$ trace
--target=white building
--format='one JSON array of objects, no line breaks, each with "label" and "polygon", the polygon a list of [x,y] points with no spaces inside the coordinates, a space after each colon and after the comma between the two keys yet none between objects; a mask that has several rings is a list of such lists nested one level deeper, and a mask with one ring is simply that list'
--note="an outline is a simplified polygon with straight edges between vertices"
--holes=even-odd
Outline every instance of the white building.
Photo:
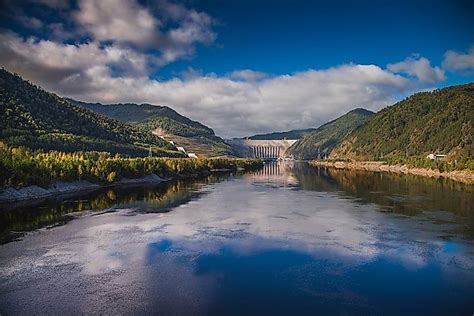
[{"label": "white building", "polygon": [[431,153],[425,158],[432,160],[443,160],[446,156],[447,155],[441,154],[435,154]]}]

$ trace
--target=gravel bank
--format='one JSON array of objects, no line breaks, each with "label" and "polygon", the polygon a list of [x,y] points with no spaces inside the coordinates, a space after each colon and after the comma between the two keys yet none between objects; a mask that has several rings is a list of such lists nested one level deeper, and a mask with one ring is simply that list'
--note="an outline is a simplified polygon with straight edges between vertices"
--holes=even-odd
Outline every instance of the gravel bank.
[{"label": "gravel bank", "polygon": [[104,187],[119,186],[131,185],[154,184],[169,180],[160,177],[154,174],[152,174],[145,177],[132,179],[121,179],[121,180],[111,184],[103,185],[96,184],[86,181],[64,182],[57,182],[46,188],[34,185],[18,189],[12,188],[7,188],[0,191],[0,204],[17,202],[31,200],[41,199],[54,196],[66,194],[78,194],[86,192],[90,192]]},{"label": "gravel bank", "polygon": [[389,172],[407,174],[437,178],[441,177],[468,184],[474,184],[474,172],[469,170],[465,170],[445,172],[441,172],[436,170],[421,168],[415,168],[404,165],[389,165],[383,162],[337,162],[321,161],[315,160],[310,163],[317,166],[333,167],[339,169],[347,169],[362,170],[384,172]]}]

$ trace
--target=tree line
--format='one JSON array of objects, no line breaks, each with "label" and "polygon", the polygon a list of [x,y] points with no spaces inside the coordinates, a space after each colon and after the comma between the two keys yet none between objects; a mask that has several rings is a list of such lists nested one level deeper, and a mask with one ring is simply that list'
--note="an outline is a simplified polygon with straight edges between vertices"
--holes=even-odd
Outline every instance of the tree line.
[{"label": "tree line", "polygon": [[196,159],[186,158],[165,158],[157,157],[135,158],[125,157],[118,154],[113,155],[106,152],[75,152],[71,153],[58,151],[31,150],[24,147],[12,147],[0,141],[0,184],[4,187],[22,187],[30,185],[46,186],[55,181],[68,181],[85,180],[102,184],[115,182],[123,178],[137,178],[152,174],[152,173],[164,178],[185,176],[208,173],[216,169],[223,169],[236,170],[240,168],[247,170],[258,168],[262,166],[262,162],[257,159],[241,159],[219,158]]}]

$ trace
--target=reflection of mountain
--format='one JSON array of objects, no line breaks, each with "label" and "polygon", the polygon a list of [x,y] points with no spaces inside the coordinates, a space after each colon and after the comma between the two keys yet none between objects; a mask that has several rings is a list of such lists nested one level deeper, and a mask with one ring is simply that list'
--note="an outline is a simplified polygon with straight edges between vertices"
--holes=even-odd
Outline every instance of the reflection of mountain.
[{"label": "reflection of mountain", "polygon": [[447,180],[413,176],[355,170],[345,170],[328,168],[312,167],[307,164],[295,164],[292,171],[302,189],[307,190],[332,192],[337,190],[340,194],[352,197],[363,203],[374,203],[391,212],[406,215],[417,215],[422,213],[435,221],[452,221],[452,214],[465,218],[467,234],[474,235],[474,217],[471,211],[474,206],[474,194],[465,194],[474,191],[474,187]]},{"label": "reflection of mountain", "polygon": [[332,192],[338,190],[338,185],[336,181],[331,177],[326,168],[314,167],[306,163],[294,163],[293,171],[302,189],[307,190],[323,192]]},{"label": "reflection of mountain", "polygon": [[446,211],[454,213],[461,216],[468,216],[470,211],[474,205],[474,195],[465,193],[473,188],[451,181],[422,177],[352,170],[327,169],[327,172],[338,184],[345,192],[371,203],[375,203],[384,207],[390,209],[394,212],[409,215],[414,215],[421,211]]},{"label": "reflection of mountain", "polygon": [[222,181],[227,175],[223,174],[218,176],[212,175],[205,178],[173,181],[155,186],[124,188],[119,187],[107,189],[82,196],[76,200],[63,200],[51,199],[39,204],[31,204],[21,207],[0,211],[0,244],[10,241],[20,236],[25,232],[49,226],[64,225],[72,219],[79,213],[89,211],[97,211],[109,208],[132,208],[144,212],[167,212],[172,208],[186,203],[201,196],[206,192],[198,189],[207,184]]},{"label": "reflection of mountain", "polygon": [[181,180],[175,181],[165,186],[156,187],[154,190],[145,189],[143,197],[133,197],[128,194],[127,195],[131,200],[130,202],[116,205],[114,207],[127,208],[133,208],[136,212],[145,213],[163,213],[168,212],[175,207],[188,203],[189,201],[197,199],[207,192],[199,189],[206,184],[221,180],[216,177],[208,177],[199,181],[193,180]]}]

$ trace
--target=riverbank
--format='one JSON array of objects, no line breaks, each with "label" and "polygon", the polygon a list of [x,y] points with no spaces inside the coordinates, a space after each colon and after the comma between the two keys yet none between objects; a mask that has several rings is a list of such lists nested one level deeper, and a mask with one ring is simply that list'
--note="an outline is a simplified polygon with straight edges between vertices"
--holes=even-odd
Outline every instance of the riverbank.
[{"label": "riverbank", "polygon": [[38,200],[63,195],[77,195],[108,187],[121,186],[157,184],[166,181],[185,178],[194,178],[224,171],[229,172],[241,170],[252,170],[263,166],[262,161],[254,159],[240,159],[220,158],[200,159],[178,158],[118,158],[100,157],[96,159],[83,159],[82,156],[77,157],[73,154],[55,153],[48,153],[43,155],[17,157],[20,155],[11,155],[10,159],[4,159],[1,181],[4,185],[0,192],[0,206],[10,203]]},{"label": "riverbank", "polygon": [[78,181],[68,182],[58,181],[45,188],[41,187],[37,185],[33,185],[16,189],[11,187],[0,190],[0,205],[8,203],[24,202],[44,199],[64,195],[72,196],[95,191],[100,189],[110,187],[125,186],[146,185],[157,184],[174,179],[172,178],[164,178],[160,177],[155,174],[151,174],[144,177],[128,179],[126,178],[120,180],[113,183],[103,184],[98,184],[87,181]]},{"label": "riverbank", "polygon": [[161,177],[153,173],[144,177],[136,178],[124,178],[112,183],[99,184],[88,181],[76,181],[70,182],[58,181],[45,188],[37,185],[32,185],[20,188],[15,188],[11,187],[0,189],[0,206],[10,203],[29,202],[55,197],[64,196],[72,197],[86,193],[90,193],[104,188],[119,187],[130,187],[144,185],[154,185],[169,181],[181,179],[201,177],[216,173],[239,171],[244,171],[247,169],[239,167],[238,169],[225,168],[205,170],[195,173],[177,175],[170,177]]},{"label": "riverbank", "polygon": [[474,172],[469,170],[460,170],[445,172],[441,172],[437,170],[422,168],[416,168],[405,165],[389,165],[384,162],[377,162],[371,161],[359,162],[353,161],[349,162],[337,161],[330,161],[314,160],[309,163],[316,166],[330,167],[340,169],[362,170],[380,172],[388,172],[402,174],[409,174],[434,178],[439,178],[441,177],[468,184],[474,184]]},{"label": "riverbank", "polygon": [[49,197],[57,195],[88,191],[110,186],[155,183],[163,182],[169,179],[190,178],[209,174],[213,172],[259,169],[263,164],[262,160],[239,158],[171,158],[151,157],[133,158],[96,152],[80,152],[32,151],[23,147],[9,147],[0,143],[0,203],[4,203]]}]

